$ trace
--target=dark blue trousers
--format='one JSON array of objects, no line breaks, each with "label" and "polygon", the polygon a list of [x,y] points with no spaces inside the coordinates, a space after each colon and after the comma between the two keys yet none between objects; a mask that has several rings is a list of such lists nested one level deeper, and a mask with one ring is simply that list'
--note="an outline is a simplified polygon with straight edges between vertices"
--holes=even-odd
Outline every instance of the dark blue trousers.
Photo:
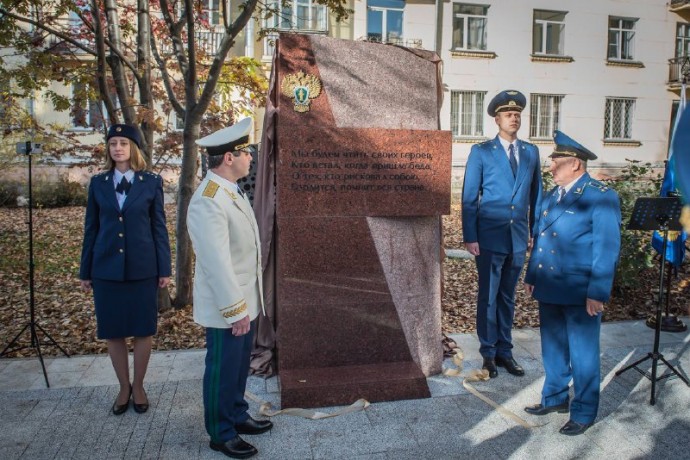
[{"label": "dark blue trousers", "polygon": [[481,248],[480,255],[475,258],[478,272],[477,327],[477,333],[480,343],[480,352],[483,357],[493,358],[497,356],[508,358],[512,358],[512,330],[515,301],[515,290],[525,259],[525,252],[506,254],[495,252]]},{"label": "dark blue trousers", "polygon": [[226,329],[206,328],[207,350],[203,383],[203,394],[205,425],[208,433],[214,443],[223,443],[237,436],[235,425],[246,421],[249,417],[247,412],[248,404],[244,398],[246,383],[249,371],[250,356],[255,325],[253,322],[250,332],[242,336],[233,336],[231,328]]},{"label": "dark blue trousers", "polygon": [[574,397],[570,405],[570,419],[579,423],[586,424],[594,422],[598,412],[600,381],[600,335],[601,315],[591,316],[587,314],[586,305],[559,305],[539,302],[542,357],[546,376],[542,392],[542,405],[547,406],[559,405],[569,400],[569,383],[572,377],[574,392]]}]

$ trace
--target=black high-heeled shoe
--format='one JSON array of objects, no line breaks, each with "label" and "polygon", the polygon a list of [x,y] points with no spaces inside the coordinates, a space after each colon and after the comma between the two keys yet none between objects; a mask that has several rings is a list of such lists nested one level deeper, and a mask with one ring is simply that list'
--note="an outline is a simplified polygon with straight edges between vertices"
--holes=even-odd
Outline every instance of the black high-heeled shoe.
[{"label": "black high-heeled shoe", "polygon": [[129,402],[132,396],[132,388],[130,384],[130,389],[128,398],[126,403],[121,405],[117,404],[117,398],[112,407],[112,413],[115,415],[120,415],[124,414],[127,410],[129,406]]},{"label": "black high-heeled shoe", "polygon": [[133,407],[136,413],[146,413],[149,408],[149,406],[148,397],[145,403],[140,404],[136,403],[133,397],[132,398]]}]

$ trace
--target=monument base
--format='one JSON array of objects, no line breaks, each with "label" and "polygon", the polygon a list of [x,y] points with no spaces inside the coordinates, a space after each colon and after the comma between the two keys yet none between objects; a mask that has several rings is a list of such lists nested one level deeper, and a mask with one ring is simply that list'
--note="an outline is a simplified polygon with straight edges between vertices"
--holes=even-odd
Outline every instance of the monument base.
[{"label": "monument base", "polygon": [[361,398],[371,402],[376,402],[396,400],[429,398],[431,396],[425,377],[415,362],[399,362],[397,363],[380,363],[373,365],[360,365],[320,368],[294,369],[280,371],[281,401],[281,408],[299,407],[308,408],[349,405]]}]

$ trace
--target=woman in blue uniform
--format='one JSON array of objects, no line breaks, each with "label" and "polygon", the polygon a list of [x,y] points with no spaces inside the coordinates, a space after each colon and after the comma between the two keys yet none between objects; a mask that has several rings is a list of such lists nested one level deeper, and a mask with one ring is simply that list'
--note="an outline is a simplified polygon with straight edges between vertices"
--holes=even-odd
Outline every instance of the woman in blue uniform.
[{"label": "woman in blue uniform", "polygon": [[[146,163],[140,151],[140,137],[137,128],[121,124],[112,125],[107,134],[107,155],[105,171],[91,178],[88,193],[80,271],[81,287],[86,290],[93,289],[98,337],[107,341],[108,351],[121,388],[111,410],[117,416],[128,410],[130,397],[137,413],[147,412],[149,405],[143,384],[152,347],[152,337],[157,331],[157,290],[168,285],[171,273],[170,248],[164,213],[162,179],[159,175],[144,170]],[[127,337],[133,337],[134,364],[131,384],[129,372]]]}]

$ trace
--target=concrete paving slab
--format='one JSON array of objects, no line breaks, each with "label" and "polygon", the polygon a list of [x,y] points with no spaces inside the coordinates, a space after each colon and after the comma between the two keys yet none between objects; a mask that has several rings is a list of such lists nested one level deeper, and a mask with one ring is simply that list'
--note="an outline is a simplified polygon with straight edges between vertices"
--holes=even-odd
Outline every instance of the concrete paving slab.
[{"label": "concrete paving slab", "polygon": [[[676,377],[658,382],[656,405],[649,405],[651,381],[633,369],[615,377],[615,372],[650,352],[649,332],[642,322],[604,323],[602,335],[602,391],[598,422],[583,436],[568,439],[557,432],[567,419],[566,413],[539,417],[525,415],[522,407],[539,401],[543,376],[538,329],[514,331],[515,355],[528,374],[515,378],[499,368],[499,378],[471,385],[528,422],[544,426],[522,428],[464,389],[460,377],[431,376],[428,381],[433,397],[425,399],[374,403],[365,411],[319,421],[283,416],[274,418],[275,428],[265,435],[246,437],[261,451],[257,459],[357,459],[423,459],[479,457],[491,459],[576,458],[594,459],[685,458],[689,449],[684,442],[690,429],[690,388]],[[192,459],[218,459],[226,457],[209,449],[203,421],[202,383],[205,350],[154,353],[145,386],[152,406],[147,414],[136,414],[132,409],[118,418],[109,412],[118,389],[107,355],[52,359],[48,365],[51,389],[45,388],[39,362],[35,359],[0,359],[0,459],[38,458],[83,459],[101,458]],[[679,370],[690,369],[690,333],[665,337],[660,350]],[[279,378],[250,377],[248,386],[256,395],[280,408]],[[475,334],[451,334],[465,351],[464,372],[482,367]],[[255,416],[259,405],[250,401],[250,412]],[[651,361],[640,366],[648,371]],[[336,408],[323,408],[326,413]]]}]

